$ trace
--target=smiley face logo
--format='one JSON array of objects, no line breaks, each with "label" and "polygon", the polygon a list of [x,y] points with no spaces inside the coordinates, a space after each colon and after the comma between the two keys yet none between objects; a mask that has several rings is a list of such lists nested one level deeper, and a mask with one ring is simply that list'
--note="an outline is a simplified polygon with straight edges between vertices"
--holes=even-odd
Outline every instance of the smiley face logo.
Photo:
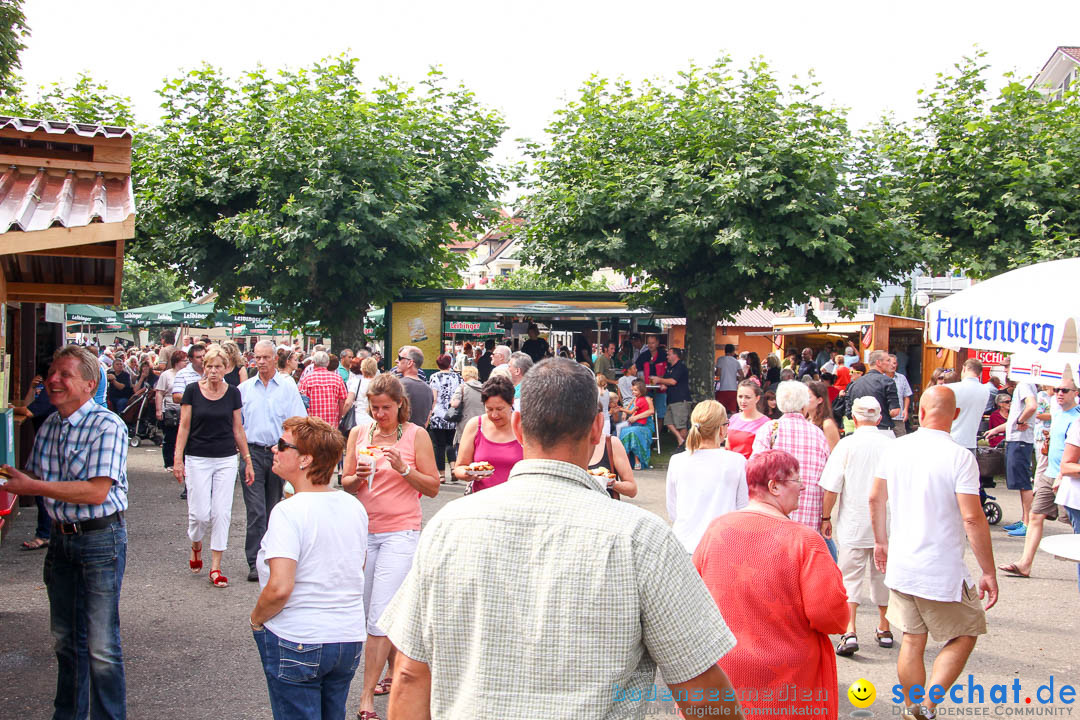
[{"label": "smiley face logo", "polygon": [[876,690],[874,685],[865,679],[860,678],[851,685],[848,690],[848,696],[851,704],[857,708],[867,708],[876,700]]}]

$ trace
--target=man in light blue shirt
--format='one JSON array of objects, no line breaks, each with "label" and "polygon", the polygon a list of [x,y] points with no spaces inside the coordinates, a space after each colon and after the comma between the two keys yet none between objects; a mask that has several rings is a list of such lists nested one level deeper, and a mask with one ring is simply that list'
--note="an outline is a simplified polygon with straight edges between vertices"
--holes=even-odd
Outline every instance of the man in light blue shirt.
[{"label": "man in light blue shirt", "polygon": [[[243,486],[247,522],[245,552],[249,568],[248,581],[257,581],[256,558],[267,524],[270,511],[282,498],[283,481],[271,471],[273,457],[271,449],[281,437],[283,421],[291,417],[308,415],[296,385],[290,376],[277,373],[275,348],[272,342],[264,340],[257,343],[254,350],[257,375],[240,384],[239,388],[242,399],[242,420],[248,443],[254,474],[253,484]],[[241,477],[245,470],[240,467]]]},{"label": "man in light blue shirt", "polygon": [[1034,492],[1025,537],[1024,551],[1019,562],[1002,565],[998,568],[1008,574],[1029,577],[1036,551],[1042,539],[1044,519],[1057,520],[1058,512],[1053,485],[1059,474],[1065,447],[1065,438],[1070,426],[1080,417],[1080,407],[1077,403],[1077,389],[1071,377],[1066,377],[1057,384],[1052,403],[1058,403],[1061,411],[1054,413],[1050,426],[1050,435],[1046,471],[1036,475]]}]

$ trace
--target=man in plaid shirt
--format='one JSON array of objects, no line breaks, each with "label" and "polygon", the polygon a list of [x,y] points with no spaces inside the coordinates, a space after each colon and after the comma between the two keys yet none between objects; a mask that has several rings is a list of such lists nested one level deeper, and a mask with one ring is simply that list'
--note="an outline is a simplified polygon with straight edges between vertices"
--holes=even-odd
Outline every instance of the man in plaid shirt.
[{"label": "man in plaid shirt", "polygon": [[[753,446],[752,456],[770,449],[778,449],[788,452],[798,460],[800,475],[803,484],[797,509],[790,514],[791,519],[819,532],[821,528],[823,493],[819,481],[829,456],[829,446],[822,430],[806,419],[801,410],[809,403],[809,389],[804,383],[797,381],[786,381],[779,384],[776,394],[777,407],[785,414],[778,420],[767,422],[758,429]],[[835,560],[835,546],[830,539],[826,539]]]},{"label": "man in plaid shirt", "polygon": [[56,352],[45,384],[50,402],[58,409],[41,426],[24,474],[4,465],[9,478],[4,489],[18,495],[41,496],[53,524],[43,572],[50,603],[50,623],[58,665],[54,717],[124,718],[126,713],[124,665],[119,630],[119,595],[125,567],[127,538],[123,512],[127,509],[127,428],[117,415],[92,401],[99,382],[99,362],[92,352],[71,344]]},{"label": "man in plaid shirt", "polygon": [[335,428],[338,425],[345,400],[348,394],[345,384],[337,374],[328,370],[329,356],[325,351],[316,351],[313,356],[313,368],[307,376],[302,378],[297,389],[310,400],[309,415],[321,418]]}]

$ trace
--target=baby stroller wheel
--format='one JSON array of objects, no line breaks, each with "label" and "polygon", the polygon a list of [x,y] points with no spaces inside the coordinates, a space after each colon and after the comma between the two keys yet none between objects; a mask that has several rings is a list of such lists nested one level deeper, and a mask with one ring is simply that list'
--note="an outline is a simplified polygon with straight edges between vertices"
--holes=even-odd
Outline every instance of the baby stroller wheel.
[{"label": "baby stroller wheel", "polygon": [[132,432],[129,436],[129,445],[133,448],[137,448],[141,443],[141,439],[137,433]]},{"label": "baby stroller wheel", "polygon": [[983,510],[989,525],[995,525],[999,523],[1002,517],[1002,511],[1000,505],[993,501],[988,501],[983,504]]}]

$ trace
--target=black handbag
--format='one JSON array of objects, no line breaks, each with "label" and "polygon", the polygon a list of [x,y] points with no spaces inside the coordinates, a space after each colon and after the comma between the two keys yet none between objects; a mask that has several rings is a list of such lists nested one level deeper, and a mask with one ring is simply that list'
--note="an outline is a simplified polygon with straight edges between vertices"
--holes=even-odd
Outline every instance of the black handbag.
[{"label": "black handbag", "polygon": [[446,422],[453,423],[459,422],[463,416],[465,399],[464,398],[465,384],[459,386],[461,393],[461,400],[457,406],[450,405],[447,409],[443,417]]},{"label": "black handbag", "polygon": [[338,429],[347,439],[352,429],[356,426],[355,413],[355,409],[353,408],[343,415],[339,421]]}]

